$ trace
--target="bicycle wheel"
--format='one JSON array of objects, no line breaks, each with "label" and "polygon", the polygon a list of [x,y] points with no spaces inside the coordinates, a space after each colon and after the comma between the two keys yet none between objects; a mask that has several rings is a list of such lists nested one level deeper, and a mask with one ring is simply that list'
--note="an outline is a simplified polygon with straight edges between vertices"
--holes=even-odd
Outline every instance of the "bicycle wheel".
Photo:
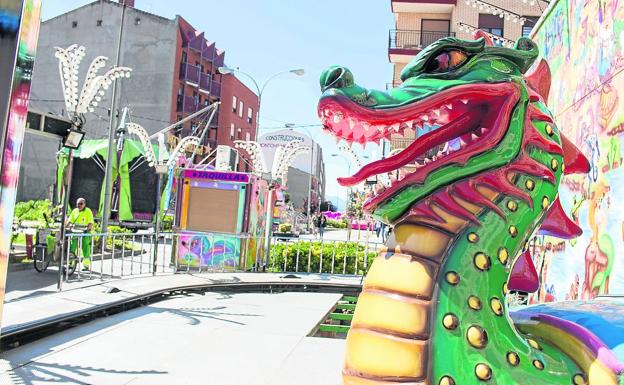
[{"label": "bicycle wheel", "polygon": [[[78,259],[76,255],[75,254],[70,252],[69,255],[69,262],[63,268],[63,275],[71,276],[75,273],[78,263]],[[68,266],[69,271],[66,274],[66,269]]]},{"label": "bicycle wheel", "polygon": [[48,268],[51,259],[51,255],[46,255],[45,247],[35,247],[35,253],[33,263],[35,270],[40,273],[44,272]]}]

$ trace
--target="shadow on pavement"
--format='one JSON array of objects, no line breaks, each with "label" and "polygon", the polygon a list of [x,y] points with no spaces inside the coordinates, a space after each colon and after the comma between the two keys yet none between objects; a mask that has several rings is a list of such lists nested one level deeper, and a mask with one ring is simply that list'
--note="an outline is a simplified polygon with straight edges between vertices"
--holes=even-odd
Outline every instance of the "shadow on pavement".
[{"label": "shadow on pavement", "polygon": [[[88,380],[93,372],[109,373],[126,375],[138,374],[167,374],[168,372],[151,369],[147,370],[133,371],[118,370],[113,368],[75,365],[71,363],[53,362],[55,354],[76,346],[88,340],[98,338],[108,338],[104,335],[124,325],[155,314],[170,314],[183,318],[188,325],[195,326],[208,319],[229,324],[243,326],[247,324],[235,319],[241,317],[262,317],[262,314],[227,312],[228,306],[172,308],[161,302],[162,306],[157,303],[119,313],[106,318],[101,318],[60,332],[0,354],[0,384],[24,384],[47,383],[94,384]],[[162,302],[187,297],[192,301],[200,296],[182,294],[169,297]],[[230,298],[236,295],[223,294]]]}]

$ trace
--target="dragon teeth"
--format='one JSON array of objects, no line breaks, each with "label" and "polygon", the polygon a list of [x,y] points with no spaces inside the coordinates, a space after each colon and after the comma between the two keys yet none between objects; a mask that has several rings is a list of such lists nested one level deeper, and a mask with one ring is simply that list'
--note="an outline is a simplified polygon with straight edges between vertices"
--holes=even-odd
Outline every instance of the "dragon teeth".
[{"label": "dragon teeth", "polygon": [[475,133],[471,133],[471,140],[474,141],[479,139],[479,135],[478,137]]},{"label": "dragon teeth", "polygon": [[353,130],[356,124],[355,120],[351,118],[348,119],[349,128],[352,130]]},{"label": "dragon teeth", "polygon": [[469,101],[468,99],[460,99],[461,102],[465,105],[467,105]]},{"label": "dragon teeth", "polygon": [[451,103],[445,105],[447,109],[448,110],[450,110],[448,111],[452,110],[453,107]]},{"label": "dragon teeth", "polygon": [[342,117],[341,116],[336,114],[336,115],[333,116],[333,119],[334,123],[338,123],[342,121]]}]

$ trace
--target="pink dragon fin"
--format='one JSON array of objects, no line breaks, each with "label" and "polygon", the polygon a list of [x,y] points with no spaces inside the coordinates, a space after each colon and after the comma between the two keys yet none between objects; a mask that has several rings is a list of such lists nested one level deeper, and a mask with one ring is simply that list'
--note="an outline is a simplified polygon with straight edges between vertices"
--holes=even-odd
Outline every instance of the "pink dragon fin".
[{"label": "pink dragon fin", "polygon": [[539,286],[539,278],[530,253],[528,248],[514,263],[508,282],[508,289],[511,290],[532,293],[538,290]]},{"label": "pink dragon fin", "polygon": [[480,38],[484,38],[486,47],[487,46],[494,46],[493,42],[489,34],[488,35],[485,31],[478,29],[474,31],[473,38],[476,40]]},{"label": "pink dragon fin", "polygon": [[542,97],[544,101],[548,100],[549,93],[551,84],[551,72],[548,63],[542,58],[540,62],[531,73],[526,75],[526,80],[529,86],[535,91]]},{"label": "pink dragon fin", "polygon": [[543,221],[539,230],[539,234],[553,236],[564,239],[570,239],[578,237],[582,234],[582,229],[567,216],[562,207],[559,198],[557,198],[548,211]]},{"label": "pink dragon fin", "polygon": [[588,173],[590,170],[590,165],[588,160],[576,146],[575,144],[574,144],[562,134],[561,139],[564,158],[564,162],[565,166],[564,173],[566,175],[578,173]]}]

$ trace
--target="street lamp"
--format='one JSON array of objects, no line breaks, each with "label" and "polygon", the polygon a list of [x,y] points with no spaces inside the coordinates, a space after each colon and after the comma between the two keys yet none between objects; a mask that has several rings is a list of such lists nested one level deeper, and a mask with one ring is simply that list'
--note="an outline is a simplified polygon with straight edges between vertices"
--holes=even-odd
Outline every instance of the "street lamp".
[{"label": "street lamp", "polygon": [[257,81],[249,74],[238,69],[223,66],[218,68],[218,72],[223,75],[231,74],[235,72],[244,75],[250,79],[253,83],[256,88],[258,95],[258,108],[256,122],[256,128],[254,137],[254,141],[258,140],[259,131],[260,127],[259,123],[260,119],[260,111],[263,91],[269,82],[276,77],[283,74],[291,73],[296,75],[301,76],[305,74],[305,69],[293,69],[276,73],[268,78],[263,84],[261,88]]},{"label": "street lamp", "polygon": [[[344,155],[339,153],[334,153],[330,155],[333,157],[341,157],[347,161],[348,171],[348,176],[351,176],[351,170],[350,172],[351,166],[351,159]],[[356,160],[358,168],[359,167],[361,167],[361,162],[360,164],[359,158],[367,159],[369,158],[368,154],[360,157],[359,156]],[[351,188],[350,186],[347,190],[347,195],[346,204],[348,204],[351,193]],[[346,210],[346,205],[345,208]]]}]

